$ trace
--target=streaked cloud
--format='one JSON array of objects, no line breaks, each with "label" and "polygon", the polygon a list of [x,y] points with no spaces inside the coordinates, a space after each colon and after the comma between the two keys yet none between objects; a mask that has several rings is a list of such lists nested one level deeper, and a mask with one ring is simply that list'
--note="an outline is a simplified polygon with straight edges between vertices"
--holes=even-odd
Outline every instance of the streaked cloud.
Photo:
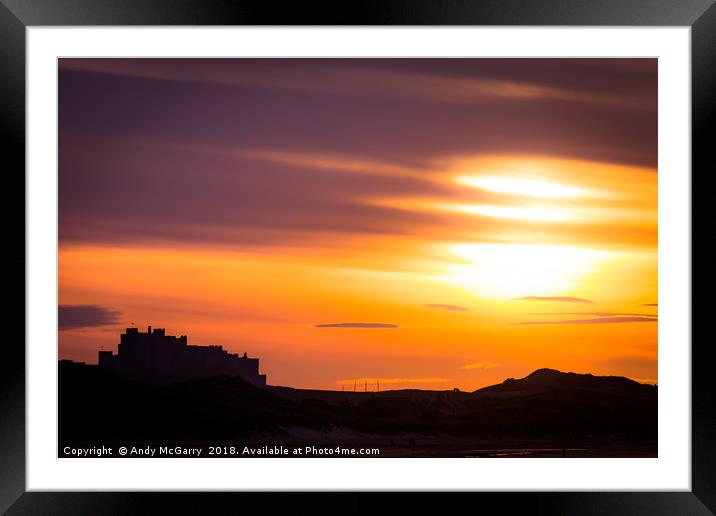
[{"label": "streaked cloud", "polygon": [[106,326],[120,323],[122,321],[120,312],[108,308],[100,305],[58,305],[58,327],[60,331],[87,328]]},{"label": "streaked cloud", "polygon": [[599,317],[601,318],[569,320],[549,321],[535,321],[511,323],[515,325],[558,325],[581,324],[604,324],[627,323],[650,322],[656,322],[659,320],[655,317]]},{"label": "streaked cloud", "polygon": [[313,327],[320,328],[345,328],[368,329],[389,329],[398,328],[399,325],[387,323],[356,322],[345,322],[343,323],[317,324]]},{"label": "streaked cloud", "polygon": [[[177,244],[231,246],[339,246],[341,240],[352,235],[389,235],[419,237],[440,231],[440,238],[457,242],[490,240],[501,226],[547,233],[550,239],[573,240],[573,233],[598,232],[601,239],[635,242],[657,234],[646,224],[619,224],[623,231],[613,232],[612,205],[594,214],[590,206],[523,204],[501,200],[506,194],[536,195],[542,199],[589,201],[595,192],[612,191],[613,177],[652,176],[653,171],[630,170],[624,164],[652,165],[656,139],[649,131],[653,116],[615,108],[605,122],[602,100],[619,105],[645,101],[655,105],[656,90],[647,77],[656,76],[656,64],[649,61],[540,60],[539,65],[529,60],[435,59],[406,60],[384,59],[62,59],[59,64],[60,118],[59,183],[60,240],[65,244],[89,243],[169,247]],[[570,110],[555,112],[553,103],[572,102]],[[424,207],[410,202],[413,198],[429,201]],[[469,178],[467,187],[454,178]],[[633,183],[643,192],[644,180]],[[628,80],[613,82],[623,74]]]},{"label": "streaked cloud", "polygon": [[477,362],[461,366],[460,369],[472,370],[475,369],[492,369],[500,366],[499,364],[489,361],[480,361],[482,362]]},{"label": "streaked cloud", "polygon": [[424,307],[439,309],[451,311],[468,311],[471,309],[466,307],[456,305],[446,304],[425,304]]},{"label": "streaked cloud", "polygon": [[335,60],[290,60],[270,59],[281,71],[258,60],[220,59],[197,60],[190,69],[176,59],[77,59],[65,58],[60,61],[60,69],[140,79],[215,86],[240,86],[314,94],[412,99],[425,102],[453,104],[483,104],[497,101],[579,103],[617,107],[624,109],[653,110],[655,106],[652,97],[620,93],[617,89],[573,88],[565,84],[556,85],[541,75],[520,78],[455,74],[447,71],[427,73],[400,62],[390,68],[391,59],[371,60],[352,59],[352,65],[336,64]]},{"label": "streaked cloud", "polygon": [[640,306],[654,307],[658,307],[658,303],[645,303],[647,304],[643,304]]},{"label": "streaked cloud", "polygon": [[[543,364],[581,370],[596,359],[626,352],[655,351],[657,325],[611,326],[606,323],[657,318],[625,311],[657,297],[657,59],[427,59],[62,59],[58,67],[58,119],[59,297],[78,305],[107,302],[138,322],[179,328],[200,343],[215,343],[237,352],[245,347],[262,358],[271,378],[285,385],[335,389],[335,379],[387,375],[379,382],[419,388],[474,387],[483,379],[521,374],[515,365]],[[90,331],[60,332],[60,356],[94,362],[98,346],[117,345],[112,325]],[[508,322],[534,320],[536,324],[560,324],[602,324],[601,328],[581,326],[580,344],[596,353],[564,356],[578,326],[557,326],[518,330]],[[654,379],[654,370],[621,370],[605,365],[605,371]],[[616,310],[608,312],[521,315],[538,310]],[[540,345],[525,345],[528,333],[540,333]],[[498,373],[486,359],[501,360]],[[508,301],[529,294],[522,304]],[[364,330],[399,328],[400,332]]]},{"label": "streaked cloud", "polygon": [[547,181],[519,178],[501,177],[500,176],[482,177],[460,176],[455,179],[456,183],[492,192],[519,196],[543,198],[577,198],[597,194],[585,189]]},{"label": "streaked cloud", "polygon": [[570,220],[570,216],[561,210],[550,208],[540,208],[509,206],[485,205],[448,205],[445,209],[451,209],[455,211],[478,216],[531,221],[542,222],[566,222]]},{"label": "streaked cloud", "polygon": [[560,296],[542,297],[544,296],[526,296],[524,297],[514,298],[514,300],[519,301],[527,301],[550,302],[559,302],[582,303],[594,303],[594,301],[578,297]]}]

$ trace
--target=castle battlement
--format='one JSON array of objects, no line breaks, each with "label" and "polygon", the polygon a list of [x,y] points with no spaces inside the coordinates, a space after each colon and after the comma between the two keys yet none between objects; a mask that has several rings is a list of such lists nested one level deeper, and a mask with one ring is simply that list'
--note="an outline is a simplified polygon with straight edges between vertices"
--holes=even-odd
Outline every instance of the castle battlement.
[{"label": "castle battlement", "polygon": [[155,383],[173,383],[195,378],[223,375],[240,377],[258,386],[266,386],[266,375],[259,373],[259,359],[228,352],[219,345],[200,346],[187,344],[187,336],[167,336],[164,328],[153,328],[149,326],[146,332],[142,332],[137,328],[129,328],[121,335],[116,356],[110,351],[99,351],[99,366],[118,375],[144,382]]}]

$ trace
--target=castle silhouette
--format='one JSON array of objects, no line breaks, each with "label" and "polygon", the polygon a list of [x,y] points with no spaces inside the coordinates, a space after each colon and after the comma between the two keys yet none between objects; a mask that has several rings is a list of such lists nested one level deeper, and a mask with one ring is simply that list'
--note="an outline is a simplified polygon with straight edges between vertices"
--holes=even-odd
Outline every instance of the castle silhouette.
[{"label": "castle silhouette", "polygon": [[218,345],[200,346],[187,344],[187,336],[177,336],[165,335],[165,328],[154,328],[149,326],[146,332],[140,332],[138,328],[127,328],[125,333],[120,335],[120,341],[116,355],[109,351],[99,351],[98,361],[99,367],[121,376],[147,383],[173,383],[195,378],[223,375],[240,377],[255,385],[262,387],[266,385],[266,374],[259,374],[259,359],[230,353]]}]

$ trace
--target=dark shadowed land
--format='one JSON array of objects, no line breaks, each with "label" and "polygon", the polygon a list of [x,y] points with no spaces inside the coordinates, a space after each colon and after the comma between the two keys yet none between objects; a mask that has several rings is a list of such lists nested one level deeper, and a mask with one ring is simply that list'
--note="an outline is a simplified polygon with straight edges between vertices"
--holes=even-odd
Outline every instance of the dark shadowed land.
[{"label": "dark shadowed land", "polygon": [[639,384],[624,377],[602,377],[539,369],[523,379],[512,379],[474,392],[401,390],[372,393],[308,390],[279,387],[258,388],[239,378],[223,376],[193,380],[173,385],[150,385],[130,381],[91,365],[59,361],[59,443],[84,447],[129,442],[174,446],[209,446],[214,445],[259,446],[376,447],[383,457],[657,457],[657,386]]}]

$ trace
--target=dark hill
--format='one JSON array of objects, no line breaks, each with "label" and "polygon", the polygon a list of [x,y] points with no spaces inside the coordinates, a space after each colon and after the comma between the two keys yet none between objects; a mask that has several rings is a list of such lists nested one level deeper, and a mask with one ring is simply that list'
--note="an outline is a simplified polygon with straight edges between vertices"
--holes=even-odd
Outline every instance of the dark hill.
[{"label": "dark hill", "polygon": [[587,436],[617,436],[628,439],[645,440],[657,438],[658,417],[657,402],[658,390],[656,386],[642,384],[623,377],[607,376],[595,376],[588,374],[565,373],[551,369],[540,369],[521,379],[507,379],[503,383],[476,390],[465,403],[470,423],[498,434],[515,433],[515,428],[526,427],[535,435],[572,437]]},{"label": "dark hill", "polygon": [[553,369],[543,368],[535,371],[522,379],[514,379],[510,378],[499,384],[486,387],[475,391],[476,394],[481,393],[516,392],[520,391],[533,392],[549,390],[554,391],[569,389],[578,389],[597,390],[605,392],[617,391],[631,394],[656,392],[654,386],[639,383],[624,377],[612,376],[595,376],[591,374],[564,373]]},{"label": "dark hill", "polygon": [[473,439],[602,439],[638,442],[657,439],[657,388],[620,377],[602,377],[540,369],[521,379],[513,379],[472,392],[403,390],[366,393],[293,389],[285,387],[258,388],[238,378],[220,377],[198,379],[175,385],[146,385],[120,378],[95,366],[62,361],[59,365],[59,431],[61,441],[78,441],[124,439],[205,441],[213,439],[232,439],[244,436],[286,436],[296,428],[324,431],[341,429],[362,434],[387,435],[401,434],[455,436]]},{"label": "dark hill", "polygon": [[329,423],[321,415],[263,389],[256,387],[240,378],[221,376],[193,380],[174,385],[146,385],[119,377],[95,366],[60,360],[58,393],[59,413],[59,436],[63,440],[120,439],[231,439],[252,432],[266,432],[280,434],[282,428],[288,425],[299,425],[318,428],[324,427]]}]

